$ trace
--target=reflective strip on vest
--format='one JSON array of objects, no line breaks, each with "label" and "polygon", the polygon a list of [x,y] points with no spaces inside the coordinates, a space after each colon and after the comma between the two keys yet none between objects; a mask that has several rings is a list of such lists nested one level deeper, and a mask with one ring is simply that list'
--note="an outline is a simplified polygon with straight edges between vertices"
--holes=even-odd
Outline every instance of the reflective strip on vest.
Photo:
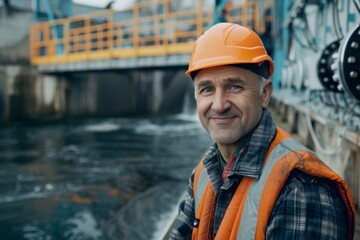
[{"label": "reflective strip on vest", "polygon": [[[237,240],[250,239],[254,239],[257,224],[258,216],[258,211],[260,203],[261,196],[263,189],[273,167],[277,162],[279,160],[287,154],[292,151],[303,150],[310,152],[315,155],[315,153],[304,146],[293,138],[283,139],[278,145],[276,145],[270,154],[264,167],[263,168],[261,176],[258,181],[255,180],[251,186],[248,192],[241,219],[246,219],[245,221],[241,221],[238,232],[237,236]],[[198,211],[199,204],[207,185],[210,179],[205,168],[204,167],[200,174],[197,185],[195,195],[195,213],[199,212]]]},{"label": "reflective strip on vest", "polygon": [[254,239],[255,235],[258,218],[258,210],[260,205],[260,201],[263,190],[272,169],[277,162],[283,157],[287,154],[292,151],[301,150],[305,150],[314,154],[311,150],[308,149],[296,140],[290,138],[282,141],[274,148],[269,157],[264,167],[260,178],[258,181],[254,181],[249,190],[244,207],[241,219],[246,219],[245,221],[241,221],[239,229],[237,236],[237,240],[250,239]]},{"label": "reflective strip on vest", "polygon": [[196,189],[195,198],[195,214],[197,213],[201,198],[202,197],[208,182],[210,181],[208,173],[207,175],[207,170],[204,168],[203,168],[201,173],[200,174],[197,185]]}]

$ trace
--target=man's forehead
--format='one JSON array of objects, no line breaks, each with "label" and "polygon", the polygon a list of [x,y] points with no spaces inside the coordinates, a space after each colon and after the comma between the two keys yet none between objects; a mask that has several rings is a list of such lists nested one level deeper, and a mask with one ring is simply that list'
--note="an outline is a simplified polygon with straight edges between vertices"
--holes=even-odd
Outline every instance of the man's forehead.
[{"label": "man's forehead", "polygon": [[258,75],[245,68],[240,67],[242,66],[237,66],[225,65],[224,66],[220,66],[207,68],[200,70],[197,75],[210,74],[215,74],[226,73],[231,74],[236,73],[234,74],[252,75],[256,75],[256,76]]},{"label": "man's forehead", "polygon": [[200,71],[199,72],[196,76],[194,80],[194,84],[199,84],[201,82],[208,81],[212,81],[217,80],[215,81],[234,82],[245,82],[253,79],[257,79],[258,75],[246,69],[235,66],[222,66],[220,67],[216,67],[204,69]]},{"label": "man's forehead", "polygon": [[245,83],[246,81],[245,79],[239,76],[234,76],[236,77],[228,77],[213,79],[205,78],[197,78],[199,79],[195,80],[195,84],[199,85],[210,84],[215,81],[220,81],[226,83]]}]

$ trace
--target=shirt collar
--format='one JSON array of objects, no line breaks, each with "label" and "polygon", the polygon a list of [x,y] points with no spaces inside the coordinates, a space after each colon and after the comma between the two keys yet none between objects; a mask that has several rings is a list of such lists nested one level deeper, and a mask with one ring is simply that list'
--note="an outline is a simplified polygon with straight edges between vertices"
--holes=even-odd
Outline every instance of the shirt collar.
[{"label": "shirt collar", "polygon": [[[261,119],[258,125],[251,136],[249,143],[247,147],[243,152],[243,154],[239,155],[234,163],[232,170],[232,174],[246,176],[254,178],[259,179],[261,174],[262,170],[263,163],[268,149],[276,134],[276,127],[272,119],[270,112],[265,109],[263,112]],[[231,174],[230,172],[229,178]]]}]

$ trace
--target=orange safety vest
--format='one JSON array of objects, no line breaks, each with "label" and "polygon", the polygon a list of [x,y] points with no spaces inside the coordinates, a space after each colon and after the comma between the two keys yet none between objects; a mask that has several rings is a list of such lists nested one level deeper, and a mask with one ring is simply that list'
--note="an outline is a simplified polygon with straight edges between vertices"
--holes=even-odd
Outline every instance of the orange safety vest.
[{"label": "orange safety vest", "polygon": [[[248,177],[244,177],[240,183],[226,211],[217,233],[215,239],[224,240],[228,239],[233,240],[264,239],[269,218],[278,196],[285,182],[293,169],[298,169],[310,175],[322,178],[326,178],[335,182],[347,209],[348,217],[348,239],[353,239],[355,222],[355,206],[348,186],[341,177],[334,172],[320,160],[316,156],[313,152],[305,147],[280,128],[277,128],[277,133],[275,138],[271,144],[266,155],[262,173],[259,180]],[[195,172],[193,189],[194,193],[196,219],[199,219],[197,228],[193,228],[192,239],[203,240],[212,239],[212,229],[216,197],[207,173],[201,160]]]}]

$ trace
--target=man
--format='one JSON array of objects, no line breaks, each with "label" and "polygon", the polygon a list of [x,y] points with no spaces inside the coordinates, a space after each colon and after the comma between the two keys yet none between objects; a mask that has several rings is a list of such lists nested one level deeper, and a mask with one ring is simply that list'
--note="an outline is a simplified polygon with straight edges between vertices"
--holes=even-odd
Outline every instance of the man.
[{"label": "man", "polygon": [[317,158],[314,153],[290,137],[290,135],[275,126],[270,114],[266,109],[273,90],[270,78],[273,72],[273,62],[256,33],[244,27],[229,23],[221,23],[215,25],[207,31],[196,41],[186,74],[193,79],[199,119],[203,126],[210,134],[215,143],[207,152],[191,176],[187,193],[180,206],[179,214],[172,229],[170,239],[277,239],[353,239],[355,207],[348,187],[342,179]]}]

